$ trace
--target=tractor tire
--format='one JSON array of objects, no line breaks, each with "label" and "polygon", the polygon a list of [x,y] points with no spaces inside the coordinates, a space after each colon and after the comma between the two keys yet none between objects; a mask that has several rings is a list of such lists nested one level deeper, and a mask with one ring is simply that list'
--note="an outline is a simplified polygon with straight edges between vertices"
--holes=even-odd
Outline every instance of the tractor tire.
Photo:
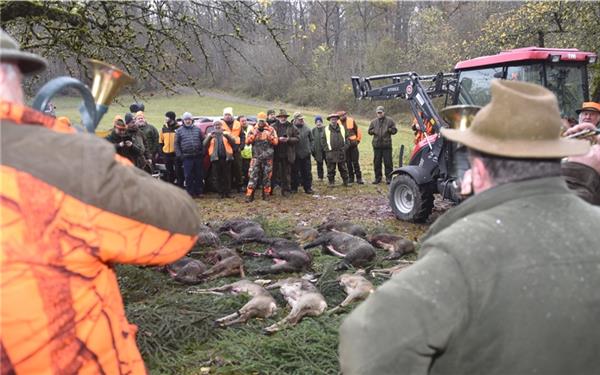
[{"label": "tractor tire", "polygon": [[406,174],[402,174],[394,177],[390,185],[389,202],[395,216],[400,220],[414,222],[424,222],[432,212],[434,199],[433,190],[430,184],[418,185],[413,178]]}]

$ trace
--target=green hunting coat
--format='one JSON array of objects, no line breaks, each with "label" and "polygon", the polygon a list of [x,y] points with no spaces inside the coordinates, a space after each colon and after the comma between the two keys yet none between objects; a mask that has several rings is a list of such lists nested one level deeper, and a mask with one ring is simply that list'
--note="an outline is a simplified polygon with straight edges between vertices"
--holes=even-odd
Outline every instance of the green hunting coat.
[{"label": "green hunting coat", "polygon": [[340,361],[343,374],[545,374],[600,374],[600,263],[600,208],[590,205],[570,192],[560,176],[506,184],[481,192],[440,217],[425,235],[419,261],[390,279],[349,315],[340,328]]}]

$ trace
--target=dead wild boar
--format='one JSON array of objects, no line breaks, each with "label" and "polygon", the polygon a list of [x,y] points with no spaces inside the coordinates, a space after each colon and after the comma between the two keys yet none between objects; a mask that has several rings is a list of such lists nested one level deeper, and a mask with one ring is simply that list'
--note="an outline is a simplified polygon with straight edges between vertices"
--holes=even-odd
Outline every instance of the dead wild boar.
[{"label": "dead wild boar", "polygon": [[259,242],[271,245],[266,249],[264,253],[252,252],[246,253],[253,256],[260,256],[273,258],[274,264],[269,267],[259,269],[255,272],[258,274],[273,274],[287,272],[299,272],[305,270],[310,267],[312,259],[311,254],[307,253],[297,242],[281,238],[275,238],[271,239],[263,239]]},{"label": "dead wild boar", "polygon": [[186,284],[195,282],[197,279],[197,277],[207,270],[207,266],[199,260],[192,258],[188,257],[184,257],[166,266],[166,270],[173,279],[179,282],[186,283]]},{"label": "dead wild boar", "polygon": [[233,239],[233,244],[238,244],[256,241],[261,239],[266,236],[264,230],[260,224],[254,221],[243,219],[236,219],[234,220],[230,220],[225,222],[219,227],[218,232],[229,236]]},{"label": "dead wild boar", "polygon": [[217,233],[213,229],[206,225],[202,225],[199,230],[197,243],[201,245],[208,246],[219,246],[221,242]]},{"label": "dead wild boar", "polygon": [[373,235],[369,236],[368,235],[367,240],[374,246],[389,251],[390,255],[384,259],[397,259],[406,254],[410,253],[415,252],[415,247],[413,242],[402,237],[393,234],[383,233]]},{"label": "dead wild boar", "polygon": [[192,294],[209,292],[210,293],[229,293],[235,295],[245,293],[253,297],[253,298],[237,311],[214,321],[221,327],[224,327],[239,323],[244,323],[253,318],[268,318],[272,316],[276,313],[277,309],[276,301],[266,289],[259,285],[249,280],[244,279],[236,282],[219,287],[201,290],[191,290],[187,292]]},{"label": "dead wild boar", "polygon": [[294,326],[305,316],[320,316],[327,308],[327,304],[323,295],[314,288],[314,290],[306,290],[306,285],[303,281],[309,282],[302,279],[291,280],[293,279],[286,279],[289,281],[280,284],[280,291],[288,303],[291,307],[291,311],[285,318],[263,330],[267,333],[273,333],[278,331],[286,325]]},{"label": "dead wild boar", "polygon": [[332,313],[348,305],[353,302],[366,299],[375,289],[372,283],[363,276],[365,271],[360,270],[352,274],[342,274],[337,279],[346,292],[347,296],[339,305],[328,311],[328,313]]},{"label": "dead wild boar", "polygon": [[367,234],[365,230],[361,225],[355,224],[351,222],[341,222],[329,221],[318,225],[317,230],[322,233],[329,231],[335,231],[347,233],[362,238],[366,238]]},{"label": "dead wild boar", "polygon": [[212,280],[223,277],[239,275],[243,278],[245,276],[243,268],[243,260],[235,251],[228,248],[222,248],[215,250],[208,253],[206,259],[214,265],[211,268],[204,272],[201,276],[204,281]]},{"label": "dead wild boar", "polygon": [[323,233],[320,237],[304,246],[304,250],[321,245],[324,252],[328,252],[333,255],[343,258],[336,268],[338,270],[347,269],[350,264],[355,267],[362,266],[373,259],[376,255],[375,250],[372,245],[363,239],[343,232],[332,231]]}]

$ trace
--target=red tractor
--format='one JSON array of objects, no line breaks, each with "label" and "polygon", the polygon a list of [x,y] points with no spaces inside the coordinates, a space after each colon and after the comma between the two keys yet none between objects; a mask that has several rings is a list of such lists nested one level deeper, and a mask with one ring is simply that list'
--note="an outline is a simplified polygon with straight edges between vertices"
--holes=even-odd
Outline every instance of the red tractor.
[{"label": "red tractor", "polygon": [[[459,62],[452,73],[423,76],[411,72],[364,77],[352,76],[352,83],[355,97],[385,100],[398,98],[407,100],[420,129],[425,132],[425,123],[433,123],[433,134],[427,136],[414,148],[408,164],[393,171],[389,197],[391,207],[396,217],[402,220],[418,222],[425,221],[432,211],[434,194],[440,194],[442,198],[458,203],[461,199],[457,186],[465,170],[469,168],[465,150],[440,136],[439,129],[450,125],[439,115],[431,99],[437,97],[444,97],[444,106],[462,105],[469,108],[485,106],[490,100],[490,82],[494,79],[504,79],[526,81],[542,85],[556,93],[563,118],[576,118],[575,110],[585,101],[589,100],[587,65],[596,62],[597,54],[573,49],[554,49],[529,47],[511,50],[492,55]],[[373,88],[371,82],[385,80],[386,84]]]}]

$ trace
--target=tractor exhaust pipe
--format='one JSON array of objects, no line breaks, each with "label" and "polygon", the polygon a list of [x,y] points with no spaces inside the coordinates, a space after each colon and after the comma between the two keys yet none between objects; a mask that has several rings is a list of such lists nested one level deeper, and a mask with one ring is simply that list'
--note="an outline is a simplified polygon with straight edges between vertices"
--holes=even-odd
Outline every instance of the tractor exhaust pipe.
[{"label": "tractor exhaust pipe", "polygon": [[403,143],[400,147],[399,156],[399,166],[400,168],[403,167],[403,158],[404,150],[404,146]]}]

